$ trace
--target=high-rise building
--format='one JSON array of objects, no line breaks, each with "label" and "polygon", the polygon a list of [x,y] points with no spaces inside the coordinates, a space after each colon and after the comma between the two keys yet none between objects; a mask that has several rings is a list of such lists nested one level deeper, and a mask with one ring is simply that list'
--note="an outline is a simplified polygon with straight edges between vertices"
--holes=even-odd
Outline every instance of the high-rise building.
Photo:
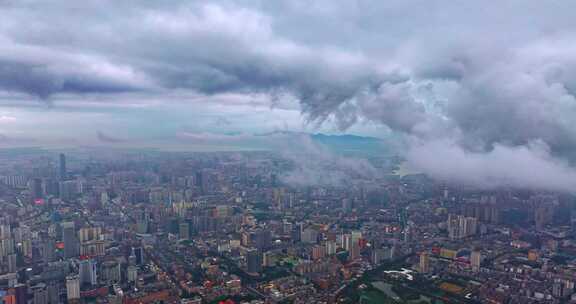
[{"label": "high-rise building", "polygon": [[359,242],[362,238],[362,232],[360,231],[353,231],[352,230],[351,235],[353,242]]},{"label": "high-rise building", "polygon": [[85,242],[80,245],[80,255],[85,256],[104,256],[105,254],[105,250],[106,242],[104,241],[87,241],[89,242]]},{"label": "high-rise building", "polygon": [[291,222],[284,220],[282,224],[282,230],[283,234],[287,234],[288,235],[292,233],[293,231],[294,226]]},{"label": "high-rise building", "polygon": [[137,219],[136,224],[136,232],[140,234],[145,234],[149,232],[149,228],[150,224],[149,219],[145,217],[141,217]]},{"label": "high-rise building", "polygon": [[15,252],[14,241],[15,240],[11,238],[7,238],[5,239],[1,239],[0,242],[0,257],[5,257]]},{"label": "high-rise building", "polygon": [[60,287],[58,282],[56,281],[52,281],[47,284],[48,298],[48,300],[49,304],[59,304],[60,302]]},{"label": "high-rise building", "polygon": [[59,176],[61,180],[65,180],[67,177],[66,158],[64,154],[62,152],[59,156]]},{"label": "high-rise building", "polygon": [[262,258],[260,254],[257,249],[253,248],[251,248],[246,252],[247,268],[247,272],[255,274],[255,273],[259,273],[262,269]]},{"label": "high-rise building", "polygon": [[267,252],[263,253],[263,259],[262,257],[263,262],[263,266],[270,267],[276,265],[277,261],[277,257],[274,253],[269,251],[270,252]]},{"label": "high-rise building", "polygon": [[250,237],[251,245],[256,248],[260,250],[268,249],[271,245],[272,241],[272,236],[270,230],[260,229],[252,233]]},{"label": "high-rise building", "polygon": [[183,240],[188,240],[190,237],[190,230],[189,223],[185,222],[183,222],[179,224],[179,238]]},{"label": "high-rise building", "polygon": [[448,234],[451,239],[460,239],[472,236],[476,234],[478,230],[478,220],[473,217],[466,217],[462,215],[458,215],[450,214],[448,218],[447,225]]},{"label": "high-rise building", "polygon": [[360,257],[360,246],[359,242],[362,237],[362,236],[361,232],[353,232],[350,234],[346,234],[342,235],[342,248],[344,248],[347,252],[348,250],[348,259],[350,260],[354,260]]},{"label": "high-rise building", "polygon": [[134,255],[136,256],[136,264],[139,265],[143,265],[145,261],[144,258],[144,251],[142,247],[135,247],[137,248],[133,248]]},{"label": "high-rise building", "polygon": [[403,231],[403,239],[405,243],[409,243],[412,241],[413,235],[413,230],[411,226],[412,225],[407,225]]},{"label": "high-rise building", "polygon": [[23,256],[27,257],[28,258],[32,258],[33,256],[33,248],[31,239],[28,238],[21,241],[21,248]]},{"label": "high-rise building", "polygon": [[327,255],[332,255],[336,254],[337,249],[336,242],[334,241],[327,241],[325,245],[326,247],[326,251]]},{"label": "high-rise building", "polygon": [[563,285],[561,279],[555,279],[553,284],[552,287],[552,295],[557,298],[558,298],[562,297],[563,293]]},{"label": "high-rise building", "polygon": [[326,247],[322,245],[314,245],[312,249],[312,259],[314,259],[315,260],[324,258],[326,255]]},{"label": "high-rise building", "polygon": [[481,252],[479,251],[472,251],[470,257],[470,262],[472,270],[472,271],[477,272],[480,270],[481,262]]},{"label": "high-rise building", "polygon": [[66,282],[67,298],[68,302],[74,301],[80,299],[80,280],[78,275],[72,275],[66,277]]},{"label": "high-rise building", "polygon": [[80,283],[82,287],[84,285],[93,286],[97,284],[97,273],[96,262],[91,259],[87,259],[85,260],[80,261],[79,269],[79,273]]},{"label": "high-rise building", "polygon": [[203,175],[201,171],[195,173],[194,184],[197,187],[202,187],[203,183]]},{"label": "high-rise building", "polygon": [[11,232],[10,225],[0,225],[0,239],[9,239],[11,236]]},{"label": "high-rise building", "polygon": [[49,297],[47,288],[46,284],[42,283],[38,283],[38,284],[31,287],[30,288],[31,291],[33,296],[33,304],[49,304]]},{"label": "high-rise building", "polygon": [[102,232],[102,228],[100,227],[83,227],[78,231],[79,239],[80,242],[85,242],[89,241],[100,240]]},{"label": "high-rise building", "polygon": [[33,178],[31,182],[31,191],[33,199],[40,199],[44,197],[44,192],[42,180],[41,178]]},{"label": "high-rise building", "polygon": [[61,199],[66,201],[71,200],[77,197],[78,195],[82,193],[82,182],[77,180],[66,180],[68,181],[63,181],[59,183],[59,194]]},{"label": "high-rise building", "polygon": [[208,172],[204,170],[195,173],[194,183],[196,187],[198,187],[201,192],[201,193],[205,194],[209,193],[210,189],[212,175]]},{"label": "high-rise building", "polygon": [[350,251],[351,248],[353,243],[353,239],[351,234],[346,234],[342,235],[342,242],[341,247],[347,251]]},{"label": "high-rise building", "polygon": [[423,252],[420,254],[419,261],[419,271],[422,273],[428,273],[430,269],[429,268],[429,256],[427,252]]},{"label": "high-rise building", "polygon": [[464,227],[461,227],[461,232],[462,230],[463,237],[467,237],[472,236],[476,234],[478,229],[478,222],[476,218],[472,217],[466,217],[464,221]]},{"label": "high-rise building", "polygon": [[570,214],[571,214],[570,218],[571,232],[572,236],[576,236],[576,210],[571,210]]},{"label": "high-rise building", "polygon": [[128,265],[131,266],[137,265],[135,251],[134,253],[134,248],[132,248],[128,259]]},{"label": "high-rise building", "polygon": [[350,261],[352,261],[358,259],[360,256],[360,246],[358,242],[353,242],[351,245],[349,252],[348,251],[349,255],[348,257]]},{"label": "high-rise building", "polygon": [[28,290],[27,285],[23,284],[18,284],[14,286],[15,292],[16,304],[27,304],[28,302]]},{"label": "high-rise building", "polygon": [[79,249],[78,244],[76,237],[75,225],[74,222],[63,222],[62,225],[62,232],[64,244],[64,254],[65,258],[77,257]]},{"label": "high-rise building", "polygon": [[273,191],[273,203],[276,209],[282,209],[284,200],[285,190],[284,188],[274,188]]},{"label": "high-rise building", "polygon": [[127,279],[129,283],[134,283],[137,281],[138,275],[138,268],[135,266],[129,266],[127,269]]},{"label": "high-rise building", "polygon": [[59,190],[59,184],[58,179],[54,178],[49,178],[44,180],[44,186],[45,192],[47,195],[58,196],[60,195]]},{"label": "high-rise building", "polygon": [[17,264],[17,257],[16,253],[13,253],[8,255],[8,271],[9,273],[13,273],[17,272],[18,269]]},{"label": "high-rise building", "polygon": [[106,284],[110,285],[115,284],[120,282],[121,278],[121,271],[120,264],[116,261],[110,260],[112,261],[106,261],[102,263],[101,268],[101,275],[102,279]]},{"label": "high-rise building", "polygon": [[318,237],[318,232],[314,229],[311,228],[307,228],[303,230],[301,234],[301,241],[304,243],[313,244],[317,243]]},{"label": "high-rise building", "polygon": [[20,188],[25,186],[27,182],[27,178],[25,176],[19,175],[11,175],[7,176],[1,176],[0,178],[0,182],[13,187],[17,187]]}]

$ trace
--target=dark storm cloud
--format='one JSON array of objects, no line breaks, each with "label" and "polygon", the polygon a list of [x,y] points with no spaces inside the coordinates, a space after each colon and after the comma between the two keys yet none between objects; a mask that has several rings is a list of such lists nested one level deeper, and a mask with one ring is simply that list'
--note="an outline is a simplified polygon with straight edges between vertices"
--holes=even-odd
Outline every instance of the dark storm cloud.
[{"label": "dark storm cloud", "polygon": [[[62,94],[104,94],[113,96],[120,92],[167,94],[173,89],[210,94],[234,92],[240,94],[269,94],[271,101],[287,97],[297,99],[306,118],[313,123],[335,122],[342,131],[362,121],[381,124],[409,138],[410,160],[420,168],[440,178],[447,178],[421,150],[433,145],[437,153],[459,151],[460,167],[446,166],[457,175],[481,174],[478,183],[494,174],[478,167],[497,168],[505,158],[493,156],[506,151],[530,154],[534,164],[546,164],[546,175],[551,181],[566,178],[564,170],[573,171],[570,163],[576,160],[576,100],[573,95],[576,85],[576,20],[573,16],[574,2],[501,1],[495,4],[482,1],[335,1],[330,0],[252,1],[98,1],[88,0],[77,6],[69,1],[9,1],[0,3],[0,89],[27,93],[43,99]],[[532,186],[516,165],[505,184]],[[572,186],[562,184],[566,191]]]},{"label": "dark storm cloud", "polygon": [[[333,48],[312,48],[276,34],[272,28],[273,17],[252,7],[245,7],[228,1],[218,2],[174,3],[164,6],[148,6],[130,2],[122,3],[89,1],[81,7],[58,2],[52,5],[24,2],[20,5],[3,6],[3,14],[12,17],[1,23],[4,39],[9,45],[3,55],[19,63],[21,76],[1,82],[4,88],[23,91],[41,97],[64,92],[109,93],[147,88],[146,76],[165,89],[184,88],[211,94],[222,92],[287,91],[313,103],[320,99],[331,102],[352,97],[365,84],[373,69],[363,57]],[[107,63],[109,68],[95,75],[86,69]],[[319,112],[310,107],[314,116]],[[68,10],[71,14],[61,18]]]},{"label": "dark storm cloud", "polygon": [[17,91],[24,92],[41,99],[46,99],[55,93],[75,93],[79,94],[90,93],[115,93],[135,91],[141,89],[125,83],[117,82],[108,79],[96,77],[90,75],[72,74],[64,74],[57,71],[51,71],[47,66],[27,64],[18,64],[10,62],[0,62],[0,88],[10,91]]},{"label": "dark storm cloud", "polygon": [[29,64],[21,64],[10,62],[0,62],[0,87],[6,90],[22,91],[38,97],[44,99],[54,92],[56,87],[60,86],[57,80],[53,78],[50,74],[45,72],[42,68]]},{"label": "dark storm cloud", "polygon": [[63,93],[74,93],[78,94],[91,93],[114,93],[136,91],[152,87],[146,76],[136,71],[130,66],[111,62],[103,56],[99,56],[88,53],[84,54],[80,51],[64,51],[43,46],[22,44],[4,36],[0,30],[0,90],[22,92],[41,99],[46,99],[54,94]]}]

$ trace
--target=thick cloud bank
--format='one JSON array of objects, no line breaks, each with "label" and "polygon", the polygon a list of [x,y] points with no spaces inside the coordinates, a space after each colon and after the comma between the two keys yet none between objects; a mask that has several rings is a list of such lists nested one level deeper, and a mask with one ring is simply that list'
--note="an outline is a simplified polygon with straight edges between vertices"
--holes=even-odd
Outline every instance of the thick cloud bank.
[{"label": "thick cloud bank", "polygon": [[406,155],[407,159],[413,168],[420,170],[443,180],[455,183],[476,186],[483,188],[511,187],[516,188],[528,187],[535,190],[545,190],[568,191],[576,188],[576,171],[564,162],[550,156],[548,148],[541,142],[534,143],[524,146],[518,146],[514,147],[498,145],[488,152],[470,152],[453,143],[438,141],[430,141],[420,144],[416,144],[411,147]]},{"label": "thick cloud bank", "polygon": [[[175,92],[257,94],[268,94],[272,106],[286,99],[297,100],[307,120],[318,123],[335,123],[342,131],[360,122],[378,123],[410,138],[408,161],[435,177],[493,187],[503,185],[573,191],[573,163],[576,159],[576,38],[575,2],[567,1],[501,1],[497,3],[482,1],[391,1],[369,0],[347,1],[260,1],[256,0],[218,1],[83,1],[81,6],[69,1],[9,1],[0,1],[0,90],[19,93],[46,100],[69,96],[98,95],[117,96],[154,94],[161,96]],[[447,164],[449,157],[459,161]]]},{"label": "thick cloud bank", "polygon": [[284,158],[292,161],[294,168],[282,176],[282,180],[288,184],[301,186],[314,185],[351,186],[351,182],[356,179],[371,180],[383,177],[383,172],[380,171],[365,159],[349,156],[340,155],[330,150],[325,146],[315,142],[309,135],[300,135],[298,136],[282,136],[281,142],[277,136],[274,140],[274,145],[282,154]]}]

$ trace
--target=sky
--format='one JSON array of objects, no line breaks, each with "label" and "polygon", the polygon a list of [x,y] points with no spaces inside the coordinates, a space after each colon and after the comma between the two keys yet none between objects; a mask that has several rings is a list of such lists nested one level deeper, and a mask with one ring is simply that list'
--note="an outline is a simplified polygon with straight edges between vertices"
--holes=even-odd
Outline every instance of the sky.
[{"label": "sky", "polygon": [[11,146],[28,144],[83,145],[166,145],[201,141],[207,145],[274,131],[345,133],[382,137],[392,134],[402,137],[405,145],[404,155],[412,165],[435,177],[489,186],[504,184],[565,190],[576,188],[576,172],[573,166],[576,159],[576,20],[573,16],[576,1],[533,1],[341,0],[310,0],[114,1],[100,0],[64,1],[0,0],[0,146]]}]

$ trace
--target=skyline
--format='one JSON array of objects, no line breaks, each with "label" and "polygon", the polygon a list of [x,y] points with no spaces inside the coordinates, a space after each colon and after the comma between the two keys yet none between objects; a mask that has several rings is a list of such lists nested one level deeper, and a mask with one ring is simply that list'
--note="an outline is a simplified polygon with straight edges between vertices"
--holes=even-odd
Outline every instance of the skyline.
[{"label": "skyline", "polygon": [[576,26],[575,1],[381,0],[0,0],[0,304],[402,304],[576,304]]}]

